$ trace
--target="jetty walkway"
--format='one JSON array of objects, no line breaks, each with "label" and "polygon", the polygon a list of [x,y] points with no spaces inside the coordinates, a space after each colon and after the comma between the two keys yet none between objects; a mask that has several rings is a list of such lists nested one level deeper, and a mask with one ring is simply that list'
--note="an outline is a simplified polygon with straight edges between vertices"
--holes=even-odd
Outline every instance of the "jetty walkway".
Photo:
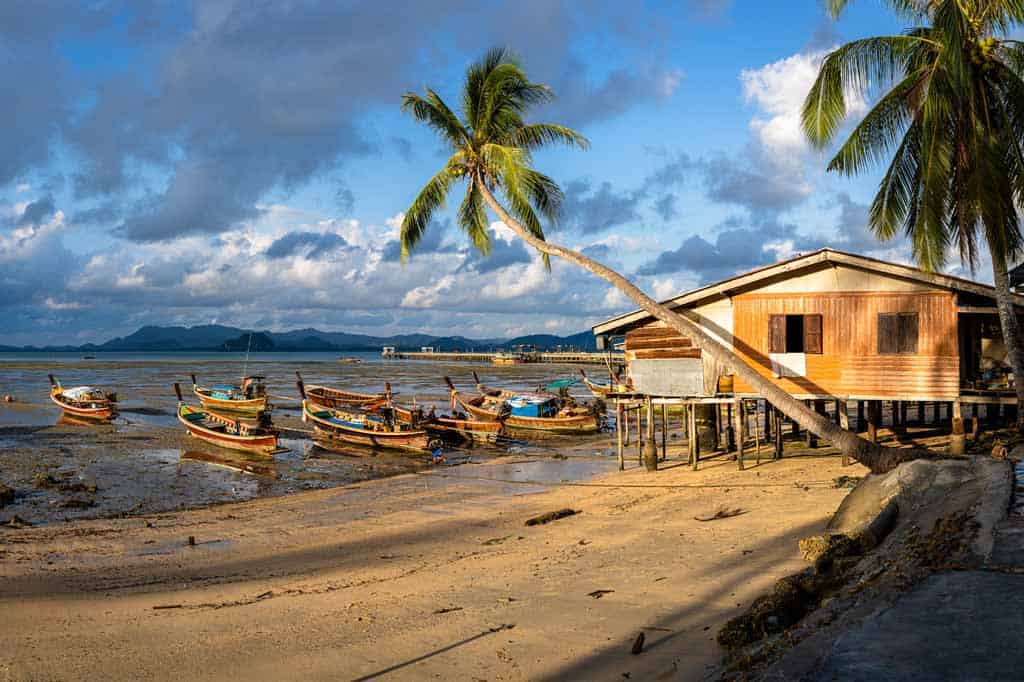
[{"label": "jetty walkway", "polygon": [[620,352],[525,352],[519,353],[458,351],[452,352],[424,351],[402,351],[387,349],[380,354],[386,359],[414,359],[440,361],[492,362],[498,358],[507,361],[503,364],[526,364],[537,363],[560,364],[587,364],[604,365],[609,362],[616,367],[624,365],[624,354]]}]

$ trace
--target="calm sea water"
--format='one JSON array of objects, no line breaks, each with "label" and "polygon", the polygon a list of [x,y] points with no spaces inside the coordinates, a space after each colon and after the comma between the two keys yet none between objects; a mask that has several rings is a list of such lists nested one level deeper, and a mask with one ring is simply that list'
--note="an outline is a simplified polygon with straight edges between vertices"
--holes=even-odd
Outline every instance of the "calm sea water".
[{"label": "calm sea water", "polygon": [[[579,379],[579,368],[574,366],[537,364],[503,367],[479,363],[441,363],[423,360],[385,360],[377,353],[346,353],[343,357],[359,357],[363,362],[356,364],[338,363],[340,354],[332,352],[281,353],[251,353],[247,360],[244,353],[215,353],[193,352],[162,353],[134,352],[130,353],[96,353],[95,358],[85,359],[81,353],[0,353],[0,394],[13,394],[21,403],[49,405],[47,374],[52,373],[65,385],[93,385],[117,392],[123,409],[147,408],[151,412],[164,407],[171,414],[176,402],[172,385],[178,381],[187,395],[191,386],[190,373],[195,373],[200,384],[238,383],[243,374],[259,374],[265,376],[276,407],[298,406],[295,371],[300,371],[307,384],[321,384],[364,392],[379,392],[389,381],[398,402],[447,405],[449,396],[444,379],[447,375],[462,390],[473,391],[472,371],[476,370],[485,383],[505,388],[528,390],[557,379]],[[589,395],[584,385],[577,383],[569,391],[583,399]],[[12,424],[10,413],[2,421]]]},{"label": "calm sea water", "polygon": [[[303,432],[295,374],[298,369],[308,384],[321,384],[365,392],[380,392],[389,381],[399,403],[448,408],[447,375],[459,388],[474,391],[473,369],[486,384],[525,391],[554,380],[579,377],[579,367],[563,365],[527,365],[503,367],[479,363],[441,363],[419,360],[383,360],[378,353],[348,353],[364,361],[355,365],[338,363],[339,353],[252,353],[181,353],[97,353],[87,360],[79,353],[0,353],[0,395],[11,394],[17,402],[0,404],[0,481],[17,489],[17,501],[3,509],[0,520],[12,513],[36,523],[72,518],[155,512],[347,484],[424,468],[423,461],[397,455],[355,450],[341,454],[320,449]],[[268,459],[220,449],[188,437],[176,419],[175,381],[180,383],[187,400],[191,400],[191,372],[201,384],[237,383],[244,373],[265,375],[274,408],[274,422],[291,430],[280,441],[287,450]],[[461,466],[459,472],[502,480],[554,482],[586,478],[615,467],[610,435],[604,433],[581,436],[556,436],[504,441],[470,451],[475,464],[510,454],[516,457],[499,466]],[[121,414],[112,426],[63,426],[59,410],[49,399],[49,373],[66,385],[91,385],[118,392]],[[68,508],[68,500],[84,495],[37,484],[41,473],[62,482],[96,486],[98,492],[84,496],[91,506],[82,509]],[[583,384],[575,384],[569,391],[583,399],[590,399]],[[514,485],[509,492],[534,492],[540,489]]]}]

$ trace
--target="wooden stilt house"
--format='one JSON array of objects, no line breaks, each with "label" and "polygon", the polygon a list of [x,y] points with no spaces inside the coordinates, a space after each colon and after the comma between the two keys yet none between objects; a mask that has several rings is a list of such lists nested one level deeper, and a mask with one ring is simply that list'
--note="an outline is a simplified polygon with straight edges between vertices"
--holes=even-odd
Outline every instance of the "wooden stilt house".
[{"label": "wooden stilt house", "polygon": [[[829,249],[823,249],[684,293],[665,303],[690,317],[762,374],[798,398],[810,400],[929,401],[948,403],[1016,403],[994,300],[994,289],[984,284]],[[752,388],[732,379],[690,339],[673,331],[641,310],[603,322],[592,329],[603,344],[610,337],[623,337],[628,371],[636,391],[656,396],[752,395]],[[1017,300],[1024,310],[1024,295]]]}]

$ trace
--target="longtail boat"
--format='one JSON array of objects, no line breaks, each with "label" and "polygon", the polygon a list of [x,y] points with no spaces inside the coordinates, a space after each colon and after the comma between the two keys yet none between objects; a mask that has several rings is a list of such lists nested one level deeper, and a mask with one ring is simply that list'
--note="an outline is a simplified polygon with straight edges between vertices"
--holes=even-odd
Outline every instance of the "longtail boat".
[{"label": "longtail boat", "polygon": [[388,393],[372,394],[354,392],[337,389],[319,385],[306,385],[300,372],[295,371],[300,393],[313,405],[331,409],[349,407],[365,407],[388,401]]},{"label": "longtail boat", "polygon": [[550,392],[541,387],[536,392],[520,392],[491,387],[482,383],[475,369],[472,373],[478,392],[482,395],[494,398],[509,399],[517,396],[532,395],[530,396],[557,398],[558,395]]},{"label": "longtail boat", "polygon": [[315,440],[322,445],[334,441],[365,446],[370,448],[400,450],[429,454],[434,441],[425,429],[415,427],[399,419],[394,410],[389,408],[381,408],[375,413],[328,408],[314,404],[306,396],[301,380],[298,387],[303,394],[303,420],[313,426]]},{"label": "longtail boat", "polygon": [[54,376],[50,373],[50,398],[65,414],[80,420],[99,421],[107,421],[116,416],[116,409],[117,397],[115,393],[110,393],[93,387],[83,386],[64,388]]},{"label": "longtail boat", "polygon": [[209,387],[203,387],[198,385],[195,375],[192,373],[193,392],[204,407],[220,412],[235,413],[255,417],[268,409],[268,402],[265,385],[261,376],[248,376],[243,378],[241,386],[225,385],[217,385]]},{"label": "longtail boat", "polygon": [[207,409],[202,409],[186,404],[182,398],[180,385],[175,382],[174,386],[178,399],[178,419],[186,428],[191,435],[211,444],[226,448],[270,455],[278,449],[278,441],[277,432],[267,425],[265,420],[261,419],[255,423],[249,420],[242,420],[237,417],[218,414]]},{"label": "longtail boat", "polygon": [[[482,443],[495,443],[503,430],[501,422],[472,419],[467,415],[458,413],[453,409],[453,415],[437,415],[433,407],[427,413],[420,407],[406,407],[390,403],[387,407],[393,409],[396,418],[401,422],[425,429],[429,434],[437,436],[447,443],[455,444],[471,442]],[[382,406],[371,406],[370,410],[380,409]]]},{"label": "longtail boat", "polygon": [[540,431],[551,433],[580,433],[597,431],[600,426],[600,417],[588,408],[582,407],[560,407],[557,398],[553,397],[527,395],[504,398],[482,395],[472,396],[459,392],[446,376],[453,403],[461,405],[464,410],[475,419],[486,421],[499,421],[510,429]]},{"label": "longtail boat", "polygon": [[602,398],[606,398],[610,395],[618,393],[629,393],[631,390],[629,384],[619,381],[617,377],[612,377],[612,383],[608,384],[599,384],[591,381],[584,370],[580,369],[584,385],[588,388],[595,397]]}]

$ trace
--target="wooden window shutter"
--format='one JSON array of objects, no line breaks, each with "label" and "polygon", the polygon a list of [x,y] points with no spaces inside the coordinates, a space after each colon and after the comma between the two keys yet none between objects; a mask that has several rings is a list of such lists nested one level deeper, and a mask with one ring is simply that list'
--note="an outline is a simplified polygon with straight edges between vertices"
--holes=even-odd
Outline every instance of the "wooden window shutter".
[{"label": "wooden window shutter", "polygon": [[804,315],[804,352],[811,354],[823,354],[822,326],[822,315],[818,314]]},{"label": "wooden window shutter", "polygon": [[785,353],[786,349],[786,319],[784,315],[769,315],[769,353]]},{"label": "wooden window shutter", "polygon": [[878,337],[878,354],[894,354],[898,352],[898,314],[879,313],[877,317]]},{"label": "wooden window shutter", "polygon": [[905,313],[899,315],[899,345],[898,352],[905,353],[916,354],[918,346],[918,313]]}]

